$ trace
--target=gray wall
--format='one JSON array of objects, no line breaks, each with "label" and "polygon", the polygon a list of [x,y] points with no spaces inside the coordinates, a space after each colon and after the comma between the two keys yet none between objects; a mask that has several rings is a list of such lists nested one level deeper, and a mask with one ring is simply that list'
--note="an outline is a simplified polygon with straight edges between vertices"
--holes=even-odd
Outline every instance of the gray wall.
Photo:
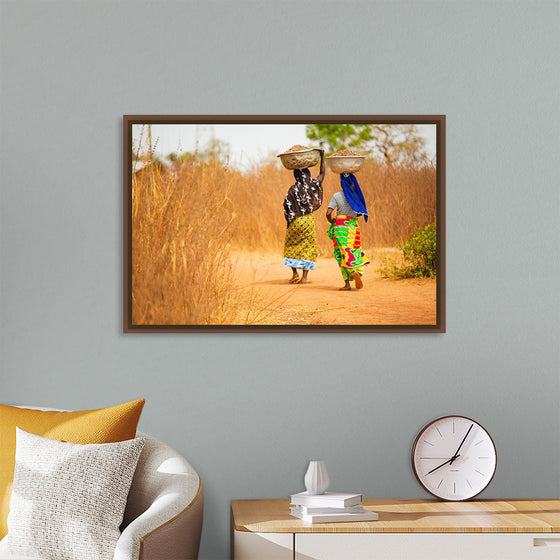
[{"label": "gray wall", "polygon": [[[483,497],[550,498],[560,495],[559,332],[559,262],[558,81],[559,13],[558,2],[196,2],[29,2],[1,2],[1,401],[78,409],[100,407],[143,396],[147,399],[140,428],[166,441],[187,456],[203,477],[206,497],[202,558],[227,558],[229,542],[229,500],[236,498],[284,497],[300,489],[307,460],[320,455],[326,460],[334,489],[363,491],[369,497],[426,497],[412,475],[408,454],[417,429],[436,416],[457,413],[477,418],[493,434],[498,450],[498,472]],[[447,114],[447,334],[299,334],[122,334],[122,114],[227,114]],[[356,356],[350,364],[340,359],[348,352]]]}]

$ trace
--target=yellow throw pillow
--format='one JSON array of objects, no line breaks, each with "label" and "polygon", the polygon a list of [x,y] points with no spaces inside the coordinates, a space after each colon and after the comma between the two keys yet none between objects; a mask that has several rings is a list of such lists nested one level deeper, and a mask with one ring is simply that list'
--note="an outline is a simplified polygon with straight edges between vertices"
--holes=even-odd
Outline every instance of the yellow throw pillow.
[{"label": "yellow throw pillow", "polygon": [[142,399],[107,408],[73,412],[43,411],[0,405],[0,539],[7,534],[7,521],[14,471],[16,439],[16,427],[37,435],[47,438],[81,444],[104,443],[118,442],[134,438],[140,415],[145,401]]}]

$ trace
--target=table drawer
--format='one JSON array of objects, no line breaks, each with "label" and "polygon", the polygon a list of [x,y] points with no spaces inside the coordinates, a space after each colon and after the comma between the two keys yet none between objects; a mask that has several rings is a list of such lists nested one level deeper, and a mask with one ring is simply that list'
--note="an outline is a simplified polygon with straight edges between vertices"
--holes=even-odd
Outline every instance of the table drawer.
[{"label": "table drawer", "polygon": [[296,560],[460,560],[558,560],[560,556],[560,533],[468,533],[366,533],[310,534],[298,533],[295,538]]},{"label": "table drawer", "polygon": [[292,533],[266,533],[246,532],[233,530],[233,547],[232,556],[233,560],[293,560],[293,549],[294,537]]}]

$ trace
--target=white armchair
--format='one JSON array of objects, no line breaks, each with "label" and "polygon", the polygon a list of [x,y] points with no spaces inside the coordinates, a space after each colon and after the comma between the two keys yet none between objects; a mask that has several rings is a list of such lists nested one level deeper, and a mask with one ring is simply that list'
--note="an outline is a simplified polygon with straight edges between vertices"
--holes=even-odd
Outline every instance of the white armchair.
[{"label": "white armchair", "polygon": [[191,465],[173,449],[152,437],[140,433],[136,434],[146,439],[133,480],[121,529],[122,533],[115,552],[114,560],[194,560],[198,558],[203,516],[203,493],[200,478]]}]

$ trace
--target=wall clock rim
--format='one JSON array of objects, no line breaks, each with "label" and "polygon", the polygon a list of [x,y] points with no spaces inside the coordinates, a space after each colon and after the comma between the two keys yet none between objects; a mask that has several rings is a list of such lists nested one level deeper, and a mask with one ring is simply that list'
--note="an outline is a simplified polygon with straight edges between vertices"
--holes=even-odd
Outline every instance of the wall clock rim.
[{"label": "wall clock rim", "polygon": [[[497,471],[497,452],[495,443],[489,431],[478,421],[466,416],[458,414],[450,414],[436,418],[421,428],[416,437],[413,444],[411,454],[411,463],[414,474],[417,480],[424,490],[441,501],[456,502],[462,502],[471,500],[482,493],[491,483]],[[492,475],[485,486],[478,492],[465,498],[459,499],[444,498],[436,494],[427,488],[422,481],[418,472],[417,471],[414,460],[417,444],[420,438],[431,425],[449,418],[459,418],[467,420],[477,425],[485,431],[491,442],[494,450],[495,463]]]}]

